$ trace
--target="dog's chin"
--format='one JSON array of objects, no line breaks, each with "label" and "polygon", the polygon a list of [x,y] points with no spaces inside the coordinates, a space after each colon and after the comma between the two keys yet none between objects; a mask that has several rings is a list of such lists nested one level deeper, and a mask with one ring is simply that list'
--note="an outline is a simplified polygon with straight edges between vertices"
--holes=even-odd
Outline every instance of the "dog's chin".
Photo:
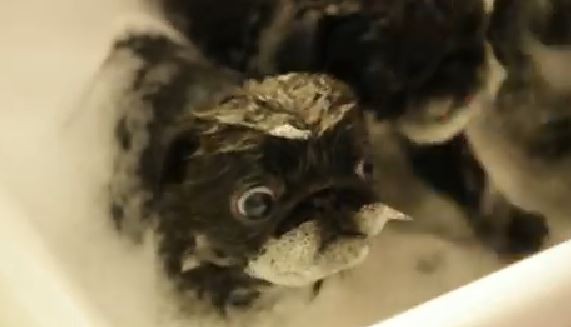
[{"label": "dog's chin", "polygon": [[506,72],[494,56],[490,45],[486,44],[486,65],[481,69],[480,74],[482,82],[480,86],[473,89],[468,96],[459,101],[455,96],[451,96],[430,99],[419,107],[413,108],[398,119],[396,124],[399,131],[412,142],[419,144],[436,144],[446,142],[463,131],[474,117],[493,102],[502,83],[506,77]]},{"label": "dog's chin", "polygon": [[307,220],[295,228],[279,236],[274,237],[267,242],[258,256],[249,261],[246,271],[251,277],[263,280],[275,285],[294,287],[306,286],[334,275],[342,271],[354,268],[365,260],[369,252],[369,244],[372,237],[378,235],[388,220],[408,220],[407,216],[383,204],[366,205],[353,216],[360,235],[352,236],[342,236],[324,246],[321,237],[320,227],[316,220]]}]

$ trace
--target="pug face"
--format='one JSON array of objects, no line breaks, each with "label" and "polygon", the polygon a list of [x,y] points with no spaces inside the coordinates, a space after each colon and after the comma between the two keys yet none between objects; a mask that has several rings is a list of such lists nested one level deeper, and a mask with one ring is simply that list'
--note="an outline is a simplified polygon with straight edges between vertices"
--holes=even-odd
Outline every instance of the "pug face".
[{"label": "pug face", "polygon": [[115,104],[121,113],[117,129],[117,152],[114,176],[111,181],[112,209],[117,227],[124,230],[135,225],[149,227],[157,237],[157,250],[168,276],[180,290],[194,294],[222,310],[232,307],[250,308],[263,291],[274,286],[301,287],[319,284],[323,279],[361,263],[368,253],[368,239],[378,234],[388,219],[403,219],[403,215],[379,203],[372,186],[373,169],[368,154],[367,134],[362,115],[349,88],[344,84],[324,75],[291,74],[241,82],[231,73],[222,72],[199,57],[191,56],[192,51],[164,37],[132,36],[116,44],[117,60],[127,53],[135,59],[131,87],[119,94]]},{"label": "pug face", "polygon": [[179,125],[180,129],[169,143],[164,165],[160,198],[156,200],[159,214],[158,231],[162,239],[163,248],[170,249],[173,241],[183,236],[189,244],[184,253],[162,252],[170,264],[170,272],[183,278],[212,265],[238,271],[252,279],[282,286],[306,286],[362,262],[368,251],[367,238],[376,235],[384,223],[386,207],[379,205],[372,187],[372,166],[368,158],[366,129],[352,95],[345,86],[327,77],[300,74],[268,78],[261,82],[247,82],[242,89],[226,96],[214,106],[192,112]]}]

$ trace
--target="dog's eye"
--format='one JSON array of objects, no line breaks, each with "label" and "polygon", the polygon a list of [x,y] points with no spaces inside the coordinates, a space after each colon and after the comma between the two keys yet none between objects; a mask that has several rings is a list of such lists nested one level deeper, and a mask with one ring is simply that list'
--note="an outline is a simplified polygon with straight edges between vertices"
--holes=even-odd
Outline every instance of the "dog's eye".
[{"label": "dog's eye", "polygon": [[266,186],[255,186],[237,195],[234,199],[234,203],[233,205],[235,213],[240,219],[244,219],[249,222],[258,222],[263,221],[268,218],[273,210],[276,199],[274,191]]},{"label": "dog's eye", "polygon": [[370,157],[365,157],[360,160],[357,163],[355,167],[355,174],[357,175],[363,179],[372,179],[374,171],[374,166]]}]

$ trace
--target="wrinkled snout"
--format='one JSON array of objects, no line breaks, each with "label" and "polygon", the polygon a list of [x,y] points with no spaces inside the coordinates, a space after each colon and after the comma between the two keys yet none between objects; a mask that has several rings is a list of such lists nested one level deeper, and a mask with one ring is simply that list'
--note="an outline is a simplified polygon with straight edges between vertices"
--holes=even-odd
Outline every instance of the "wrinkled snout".
[{"label": "wrinkled snout", "polygon": [[290,212],[279,225],[274,236],[266,242],[259,255],[248,262],[246,272],[253,277],[279,285],[290,286],[304,286],[359,265],[368,255],[370,238],[379,234],[388,220],[408,220],[408,216],[381,203],[376,203],[373,191],[358,182],[337,183],[311,189],[293,202]]},{"label": "wrinkled snout", "polygon": [[279,237],[309,220],[313,220],[321,227],[321,231],[331,233],[355,236],[361,234],[357,227],[353,217],[363,206],[374,203],[377,200],[375,192],[370,184],[359,179],[350,179],[341,181],[315,183],[304,189],[298,192],[298,196],[292,199],[288,204],[288,208],[285,209],[274,234]]}]

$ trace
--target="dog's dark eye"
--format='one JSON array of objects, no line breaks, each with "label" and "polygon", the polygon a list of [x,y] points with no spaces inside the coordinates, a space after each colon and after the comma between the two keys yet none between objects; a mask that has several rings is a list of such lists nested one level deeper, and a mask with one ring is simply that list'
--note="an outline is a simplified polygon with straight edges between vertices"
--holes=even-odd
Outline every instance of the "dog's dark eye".
[{"label": "dog's dark eye", "polygon": [[274,207],[276,197],[274,191],[268,187],[264,186],[256,186],[245,191],[235,197],[233,206],[235,213],[240,219],[244,219],[249,222],[258,222],[267,219],[270,215]]},{"label": "dog's dark eye", "polygon": [[358,161],[355,167],[355,174],[364,179],[371,179],[373,176],[374,170],[374,166],[371,159],[372,158],[366,157]]}]

